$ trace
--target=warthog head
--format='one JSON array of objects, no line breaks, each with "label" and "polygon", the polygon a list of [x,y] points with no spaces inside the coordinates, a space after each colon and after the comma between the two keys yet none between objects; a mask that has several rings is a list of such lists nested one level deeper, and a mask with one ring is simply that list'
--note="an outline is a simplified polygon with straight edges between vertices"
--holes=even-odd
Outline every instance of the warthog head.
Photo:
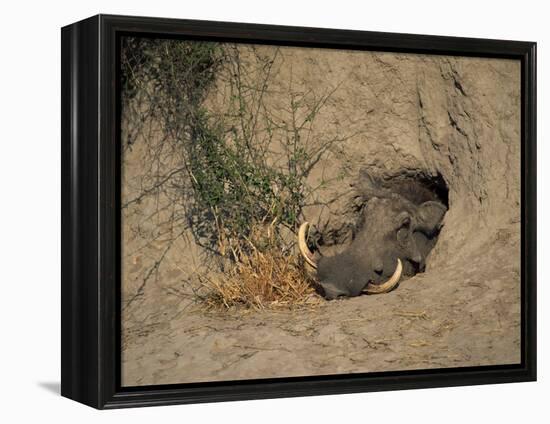
[{"label": "warthog head", "polygon": [[307,241],[312,229],[306,221],[302,224],[298,233],[298,246],[307,266],[323,290],[327,299],[332,299],[342,296],[356,296],[362,293],[372,294],[388,292],[396,286],[403,275],[408,276],[424,271],[426,258],[435,243],[447,208],[440,200],[424,200],[438,198],[425,187],[410,180],[386,181],[378,182],[367,176],[366,183],[362,182],[359,187],[360,195],[359,221],[356,225],[352,242],[344,252],[331,256],[323,256]]}]

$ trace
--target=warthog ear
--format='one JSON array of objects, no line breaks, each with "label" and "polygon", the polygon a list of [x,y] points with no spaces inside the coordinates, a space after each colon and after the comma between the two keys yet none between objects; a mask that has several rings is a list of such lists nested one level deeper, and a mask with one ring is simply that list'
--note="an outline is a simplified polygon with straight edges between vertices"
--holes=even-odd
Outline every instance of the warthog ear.
[{"label": "warthog ear", "polygon": [[442,203],[435,201],[428,201],[421,204],[418,208],[418,229],[430,237],[440,229],[442,220],[447,208]]},{"label": "warthog ear", "polygon": [[359,179],[355,182],[351,184],[355,189],[359,195],[359,198],[363,201],[372,199],[378,197],[386,197],[390,195],[389,191],[382,187],[381,180],[371,175],[365,170],[361,170]]}]

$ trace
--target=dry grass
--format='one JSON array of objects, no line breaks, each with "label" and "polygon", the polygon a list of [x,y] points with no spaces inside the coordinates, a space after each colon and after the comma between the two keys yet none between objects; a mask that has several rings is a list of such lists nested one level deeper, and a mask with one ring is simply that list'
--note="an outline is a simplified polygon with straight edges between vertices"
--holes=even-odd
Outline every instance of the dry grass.
[{"label": "dry grass", "polygon": [[322,304],[322,299],[316,292],[311,280],[295,256],[286,255],[272,252],[264,253],[256,250],[249,256],[242,259],[225,279],[221,281],[203,280],[203,284],[208,290],[208,294],[201,299],[209,309],[253,308],[257,310],[283,308],[306,307],[314,307]]}]

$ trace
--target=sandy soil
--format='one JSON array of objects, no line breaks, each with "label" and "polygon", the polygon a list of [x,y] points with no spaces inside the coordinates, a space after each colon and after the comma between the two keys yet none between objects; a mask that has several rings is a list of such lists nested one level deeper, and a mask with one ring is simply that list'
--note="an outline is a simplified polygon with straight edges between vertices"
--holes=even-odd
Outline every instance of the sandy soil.
[{"label": "sandy soil", "polygon": [[[309,309],[253,312],[233,311],[207,312],[193,303],[193,276],[205,269],[203,252],[187,236],[178,241],[149,279],[143,276],[164,252],[162,239],[147,244],[158,225],[147,218],[157,203],[146,199],[123,214],[123,385],[141,385],[415,369],[519,363],[520,359],[520,150],[520,65],[516,61],[285,48],[277,56],[277,78],[267,102],[275,108],[283,109],[285,85],[291,74],[296,88],[315,87],[320,93],[338,86],[314,130],[321,134],[346,131],[352,136],[320,166],[312,178],[338,172],[344,166],[351,170],[338,186],[331,186],[319,195],[322,199],[340,198],[330,206],[312,207],[304,212],[308,221],[328,220],[334,225],[353,218],[347,212],[351,194],[345,194],[358,171],[365,167],[381,175],[414,169],[443,176],[449,187],[449,210],[438,242],[429,258],[427,271],[403,282],[390,294],[325,302]],[[131,198],[141,187],[143,147],[138,146],[124,156],[123,198]],[[211,108],[223,107],[223,87],[211,95]],[[154,129],[147,137],[155,137]]]}]

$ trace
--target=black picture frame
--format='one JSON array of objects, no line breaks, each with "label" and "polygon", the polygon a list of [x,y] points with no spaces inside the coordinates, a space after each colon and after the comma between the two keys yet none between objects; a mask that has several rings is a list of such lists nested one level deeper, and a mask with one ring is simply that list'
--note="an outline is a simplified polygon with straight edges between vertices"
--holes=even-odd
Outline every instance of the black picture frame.
[{"label": "black picture frame", "polygon": [[[62,92],[62,141],[62,364],[61,395],[99,409],[144,406],[390,390],[531,381],[536,378],[536,42],[525,42],[280,26],[104,15],[98,15],[62,28]],[[521,364],[511,365],[343,375],[133,387],[120,387],[120,226],[119,79],[119,36],[129,34],[147,36],[258,43],[298,46],[519,59],[521,64]]]}]

